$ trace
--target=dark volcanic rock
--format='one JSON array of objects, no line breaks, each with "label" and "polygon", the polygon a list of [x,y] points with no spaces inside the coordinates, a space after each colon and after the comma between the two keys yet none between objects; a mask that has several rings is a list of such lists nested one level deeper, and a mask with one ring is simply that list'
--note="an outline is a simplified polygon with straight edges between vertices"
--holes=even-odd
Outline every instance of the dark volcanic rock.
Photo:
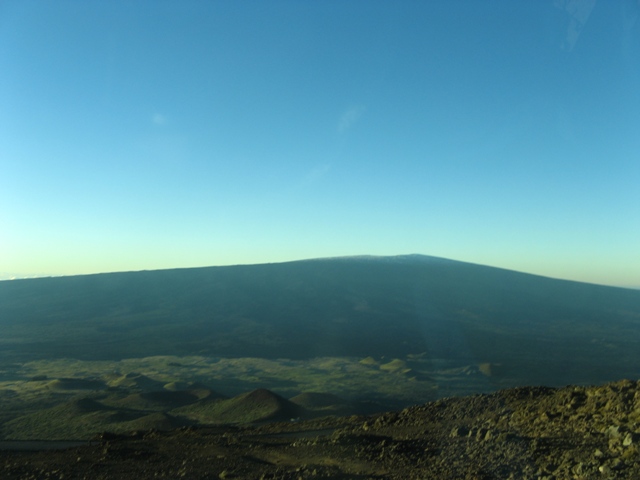
[{"label": "dark volcanic rock", "polygon": [[[54,451],[0,451],[0,477],[9,479],[48,478],[83,478],[296,479],[330,478],[337,479],[541,479],[640,478],[640,383],[626,380],[597,387],[567,387],[559,389],[532,387],[504,390],[494,394],[445,399],[399,411],[370,416],[329,417],[301,422],[272,423],[254,427],[186,427],[169,432],[150,431],[118,436],[105,434],[86,446]],[[248,396],[253,403],[272,402],[268,391],[257,391]]]}]

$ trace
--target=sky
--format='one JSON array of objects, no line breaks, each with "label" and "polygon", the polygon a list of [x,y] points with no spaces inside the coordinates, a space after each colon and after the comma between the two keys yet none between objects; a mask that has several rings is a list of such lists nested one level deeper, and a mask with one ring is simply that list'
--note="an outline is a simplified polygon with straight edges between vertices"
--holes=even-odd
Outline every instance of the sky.
[{"label": "sky", "polygon": [[640,4],[637,0],[423,1],[332,0],[322,1],[85,1],[5,0],[0,3],[0,273],[3,278],[276,262],[321,257],[420,253],[566,279],[640,288]]}]

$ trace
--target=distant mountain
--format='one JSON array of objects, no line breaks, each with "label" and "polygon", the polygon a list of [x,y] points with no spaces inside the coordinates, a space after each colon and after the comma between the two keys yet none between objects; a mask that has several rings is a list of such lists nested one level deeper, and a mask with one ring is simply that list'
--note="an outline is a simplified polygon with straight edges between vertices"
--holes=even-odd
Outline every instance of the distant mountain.
[{"label": "distant mountain", "polygon": [[490,371],[514,376],[526,383],[593,383],[640,375],[640,291],[572,282],[422,255],[409,255],[394,257],[346,257],[271,264],[167,270],[17,280],[0,283],[1,360],[12,361],[43,358],[116,359],[157,355],[191,355],[301,359],[328,356],[405,358],[410,355],[455,361],[461,365],[476,364],[495,365]]}]

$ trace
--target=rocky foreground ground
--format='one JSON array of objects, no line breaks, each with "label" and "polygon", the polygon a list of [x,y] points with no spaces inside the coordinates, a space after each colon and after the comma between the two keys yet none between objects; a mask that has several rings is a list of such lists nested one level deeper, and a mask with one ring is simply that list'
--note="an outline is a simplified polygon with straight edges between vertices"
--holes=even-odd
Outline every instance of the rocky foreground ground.
[{"label": "rocky foreground ground", "polygon": [[0,479],[118,479],[122,478],[249,479],[555,479],[640,479],[640,382],[626,380],[602,386],[561,388],[527,387],[501,391],[494,394],[445,399],[395,412],[369,416],[335,417],[299,422],[294,421],[247,427],[184,428],[169,432],[147,431],[121,436],[102,434],[89,444],[60,450],[20,451],[0,450]]}]

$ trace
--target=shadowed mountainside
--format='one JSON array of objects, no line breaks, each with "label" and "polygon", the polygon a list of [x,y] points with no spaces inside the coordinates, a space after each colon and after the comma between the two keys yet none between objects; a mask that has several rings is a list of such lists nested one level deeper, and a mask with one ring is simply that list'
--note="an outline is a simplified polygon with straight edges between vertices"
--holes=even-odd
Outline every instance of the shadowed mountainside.
[{"label": "shadowed mountainside", "polygon": [[65,357],[96,360],[150,356],[192,354],[227,357],[302,358],[336,356],[404,358],[412,354],[423,354],[426,358],[454,360],[464,364],[485,364],[489,370],[518,378],[521,384],[595,383],[640,375],[640,291],[558,280],[501,269],[419,255],[392,257],[348,257],[272,264],[133,272],[20,280],[0,282],[0,324],[3,330],[2,357],[4,361]]}]

